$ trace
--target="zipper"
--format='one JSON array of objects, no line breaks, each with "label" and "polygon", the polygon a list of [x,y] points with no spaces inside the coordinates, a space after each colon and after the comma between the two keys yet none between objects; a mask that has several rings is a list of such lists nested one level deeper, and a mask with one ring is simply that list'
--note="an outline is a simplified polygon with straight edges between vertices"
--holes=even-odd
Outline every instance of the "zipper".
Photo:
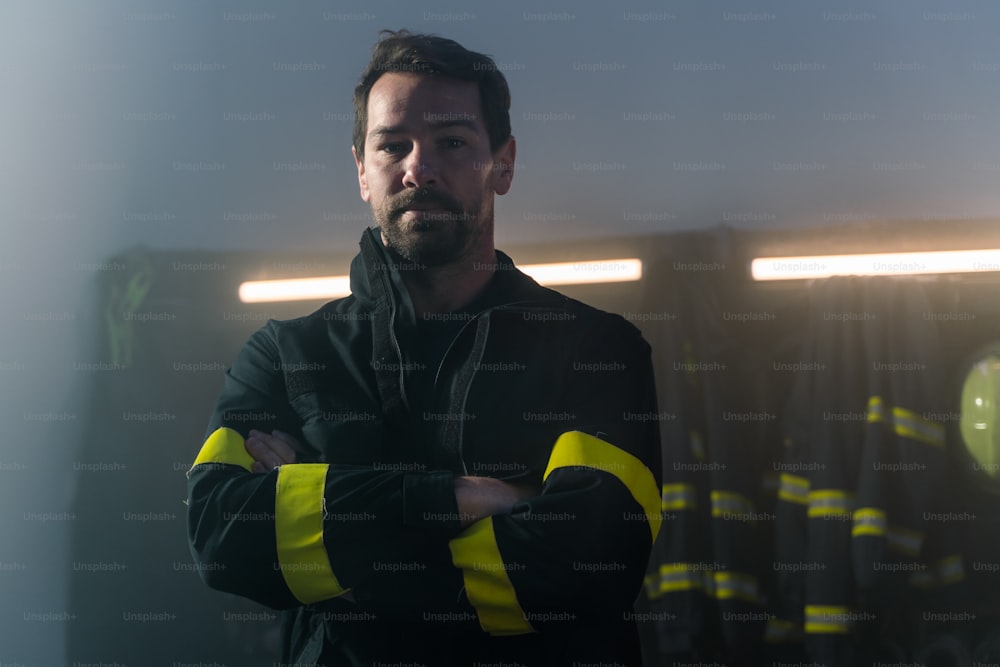
[{"label": "zipper", "polygon": [[[402,402],[408,414],[411,410],[405,386],[405,380],[404,361],[401,348],[398,341],[395,330],[395,324],[397,312],[397,307],[395,303],[395,299],[390,296],[390,309],[389,326],[390,330],[389,334],[392,345],[398,361],[398,376]],[[385,283],[384,276],[382,281]]]},{"label": "zipper", "polygon": [[464,387],[459,389],[458,395],[461,395],[460,407],[463,418],[457,422],[457,432],[455,436],[458,445],[457,450],[463,473],[468,476],[468,471],[464,457],[464,413],[469,391],[475,375],[475,366],[482,358],[485,349],[489,331],[491,312],[487,312],[479,318],[476,329],[476,338],[473,344],[473,350],[470,358],[474,359],[473,364],[473,372],[469,374],[469,378]]},{"label": "zipper", "polygon": [[382,255],[377,246],[372,249],[380,265],[376,268],[380,282],[389,305],[389,338],[398,363],[397,370],[402,403],[407,413],[411,413],[411,407],[405,389],[405,383],[404,360],[395,329],[398,307],[391,283],[387,276],[388,267],[383,260]]},{"label": "zipper", "polygon": [[[504,310],[513,310],[517,307],[523,307],[523,311],[538,310],[546,310],[545,302],[531,301],[526,301],[522,302],[513,302],[488,308],[470,317],[469,321],[466,322],[456,334],[447,348],[437,369],[432,387],[432,405],[437,404],[436,398],[441,371],[445,364],[445,362],[454,349],[459,338],[463,336],[465,332],[473,322],[477,321],[481,316],[490,314],[495,311]],[[538,304],[534,309],[530,307],[531,304]]]},{"label": "zipper", "polygon": [[[495,312],[530,312],[534,310],[552,312],[554,303],[537,301],[521,301],[490,307],[471,317],[453,338],[439,364],[432,387],[432,405],[438,406],[442,403],[438,396],[441,374],[449,357],[455,349],[458,341],[469,330],[472,323],[476,322],[477,339],[481,343],[477,346],[474,340],[471,353],[458,368],[459,377],[466,376],[464,382],[449,396],[448,407],[451,415],[459,414],[464,415],[468,394],[476,374],[474,364],[481,360],[488,340],[491,315]],[[468,469],[464,457],[464,419],[459,419],[457,423],[455,435],[457,442],[456,452],[464,475],[468,475]],[[447,433],[450,420],[446,420],[442,433]],[[471,362],[473,371],[465,373],[461,372],[468,367]]]}]

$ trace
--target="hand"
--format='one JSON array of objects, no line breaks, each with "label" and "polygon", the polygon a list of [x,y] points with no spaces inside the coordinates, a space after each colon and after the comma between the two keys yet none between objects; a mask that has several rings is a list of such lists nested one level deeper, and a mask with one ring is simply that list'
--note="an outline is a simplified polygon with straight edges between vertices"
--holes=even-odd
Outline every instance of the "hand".
[{"label": "hand", "polygon": [[265,473],[281,465],[296,462],[296,452],[302,450],[302,446],[289,434],[276,430],[269,434],[255,430],[251,430],[245,442],[246,451],[256,460],[252,466],[252,471],[256,473]]},{"label": "hand", "polygon": [[493,478],[487,477],[464,476],[455,478],[455,489],[461,525],[464,528],[481,519],[493,515],[510,513],[515,505],[529,498],[539,495],[540,489],[530,484],[514,484]]}]

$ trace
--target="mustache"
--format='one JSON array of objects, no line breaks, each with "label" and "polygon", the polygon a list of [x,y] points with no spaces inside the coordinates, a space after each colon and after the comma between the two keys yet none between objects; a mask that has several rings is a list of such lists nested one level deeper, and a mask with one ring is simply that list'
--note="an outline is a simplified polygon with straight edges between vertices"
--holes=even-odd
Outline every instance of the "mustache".
[{"label": "mustache", "polygon": [[391,215],[395,217],[401,215],[405,210],[417,205],[429,205],[453,212],[462,212],[462,205],[455,198],[446,193],[428,188],[416,188],[418,189],[407,190],[394,197],[390,206]]}]

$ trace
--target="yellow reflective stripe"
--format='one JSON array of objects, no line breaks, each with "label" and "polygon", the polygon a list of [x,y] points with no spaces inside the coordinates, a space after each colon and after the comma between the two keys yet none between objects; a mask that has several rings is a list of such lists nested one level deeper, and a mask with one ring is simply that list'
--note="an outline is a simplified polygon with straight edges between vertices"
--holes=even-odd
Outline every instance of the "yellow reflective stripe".
[{"label": "yellow reflective stripe", "polygon": [[806,633],[820,634],[845,633],[850,630],[850,608],[845,606],[830,606],[808,605],[805,608],[805,629]]},{"label": "yellow reflective stripe", "polygon": [[647,595],[647,598],[651,600],[657,599],[663,595],[659,590],[659,579],[654,575],[646,575],[644,578],[643,585]]},{"label": "yellow reflective stripe", "polygon": [[868,407],[868,422],[877,422],[884,421],[885,415],[884,404],[883,399],[879,396],[873,396],[869,398]]},{"label": "yellow reflective stripe", "polygon": [[553,470],[564,467],[580,466],[601,470],[612,474],[624,484],[638,504],[644,508],[654,543],[659,532],[662,521],[660,491],[653,474],[640,459],[613,445],[588,434],[576,430],[561,434],[553,447],[543,479],[547,479]]},{"label": "yellow reflective stripe", "polygon": [[779,499],[799,504],[808,504],[808,499],[810,484],[807,478],[796,476],[784,472],[780,477]]},{"label": "yellow reflective stripe", "polygon": [[[899,407],[891,407],[891,419],[894,431],[899,436],[916,440],[934,446],[943,446],[945,442],[945,429],[944,425],[925,419],[915,412]],[[869,398],[868,411],[868,421],[872,423],[879,422],[884,422],[888,420],[890,412],[881,396],[873,396]]]},{"label": "yellow reflective stripe", "polygon": [[887,530],[887,543],[889,547],[896,551],[915,557],[921,552],[925,535],[922,532],[903,528],[895,525],[890,525]]},{"label": "yellow reflective stripe", "polygon": [[699,566],[692,563],[672,563],[668,564],[661,564],[659,570],[659,592],[663,593],[705,588],[705,578],[707,573]]},{"label": "yellow reflective stripe", "polygon": [[911,574],[910,584],[919,587],[928,587],[941,586],[962,581],[965,577],[962,559],[960,555],[953,555],[939,561],[924,571],[916,571]]},{"label": "yellow reflective stripe", "polygon": [[962,559],[960,555],[953,555],[941,560],[937,565],[937,572],[942,583],[953,583],[964,579],[964,569]]},{"label": "yellow reflective stripe", "polygon": [[467,597],[475,609],[482,629],[492,635],[498,636],[527,634],[535,631],[525,617],[497,546],[492,516],[473,523],[449,543],[453,564],[462,570]]},{"label": "yellow reflective stripe", "polygon": [[663,484],[662,489],[661,509],[664,511],[683,510],[689,510],[697,508],[695,489],[693,485],[684,483],[677,483],[675,484]]},{"label": "yellow reflective stripe", "polygon": [[325,507],[325,492],[328,464],[292,464],[279,467],[276,486],[275,509],[275,532],[279,568],[287,586],[296,599],[305,604],[317,602],[341,595],[346,592],[333,573],[323,539]]},{"label": "yellow reflective stripe", "polygon": [[914,556],[920,552],[924,536],[921,532],[907,529],[894,525],[889,525],[886,512],[880,509],[868,507],[855,510],[853,514],[854,525],[852,529],[852,537],[870,536],[879,537],[884,537],[888,546],[893,550]]},{"label": "yellow reflective stripe", "polygon": [[765,634],[764,641],[771,643],[793,641],[801,639],[802,629],[802,624],[792,621],[775,618],[769,618],[765,627]]},{"label": "yellow reflective stripe", "polygon": [[867,507],[855,510],[853,514],[854,525],[852,529],[852,537],[857,537],[867,535],[879,537],[885,537],[887,529],[887,517],[886,512],[880,509]]},{"label": "yellow reflective stripe", "polygon": [[943,425],[924,419],[916,413],[899,407],[893,407],[894,427],[897,434],[906,437],[920,441],[933,446],[944,446],[945,440],[945,429]]},{"label": "yellow reflective stripe", "polygon": [[808,492],[808,508],[808,518],[820,518],[834,516],[850,516],[852,512],[852,495],[844,491],[833,489],[821,489]]},{"label": "yellow reflective stripe", "polygon": [[718,599],[724,599],[737,598],[752,602],[760,602],[757,579],[750,575],[732,572],[712,572],[713,594]]},{"label": "yellow reflective stripe", "polygon": [[222,463],[240,466],[248,471],[252,471],[253,457],[246,451],[244,437],[234,430],[226,427],[219,427],[206,440],[191,467],[208,463]]},{"label": "yellow reflective stripe", "polygon": [[753,602],[761,601],[757,577],[737,572],[722,572],[711,570],[702,564],[692,563],[660,564],[659,571],[658,597],[665,593],[701,589],[708,595],[720,600],[725,599],[738,598]]},{"label": "yellow reflective stripe", "polygon": [[747,498],[739,493],[727,491],[721,491],[715,490],[710,495],[712,503],[712,517],[721,517],[727,514],[731,515],[736,514],[748,515],[754,513],[754,504]]}]

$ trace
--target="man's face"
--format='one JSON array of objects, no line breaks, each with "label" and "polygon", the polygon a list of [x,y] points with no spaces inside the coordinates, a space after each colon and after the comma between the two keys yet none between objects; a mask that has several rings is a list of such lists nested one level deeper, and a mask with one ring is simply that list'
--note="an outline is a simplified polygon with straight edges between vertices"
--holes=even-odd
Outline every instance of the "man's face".
[{"label": "man's face", "polygon": [[493,195],[507,193],[512,179],[515,144],[512,137],[493,156],[483,120],[476,83],[433,76],[407,73],[386,73],[377,80],[370,91],[364,157],[361,161],[355,153],[362,199],[371,205],[375,219],[388,246],[410,262],[436,267],[474,257],[486,247],[493,253]]}]

